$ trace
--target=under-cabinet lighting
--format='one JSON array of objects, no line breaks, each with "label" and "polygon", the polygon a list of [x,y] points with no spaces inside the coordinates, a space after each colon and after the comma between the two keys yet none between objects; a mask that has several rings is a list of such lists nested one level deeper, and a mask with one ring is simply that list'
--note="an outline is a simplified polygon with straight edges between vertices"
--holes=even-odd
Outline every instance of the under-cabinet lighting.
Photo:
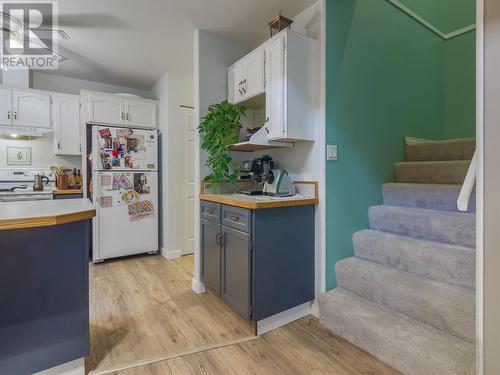
[{"label": "under-cabinet lighting", "polygon": [[9,135],[13,138],[17,138],[18,136],[18,134],[11,134]]}]

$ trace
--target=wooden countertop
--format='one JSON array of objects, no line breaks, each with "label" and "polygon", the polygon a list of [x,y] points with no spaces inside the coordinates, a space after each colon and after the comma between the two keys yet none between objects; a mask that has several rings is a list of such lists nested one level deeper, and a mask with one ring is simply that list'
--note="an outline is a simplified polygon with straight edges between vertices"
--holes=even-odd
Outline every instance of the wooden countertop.
[{"label": "wooden countertop", "polygon": [[237,207],[255,210],[258,209],[272,208],[296,206],[309,205],[316,205],[320,201],[316,198],[300,196],[288,197],[281,197],[249,196],[241,194],[200,194],[200,199],[206,201],[229,205]]},{"label": "wooden countertop", "polygon": [[79,189],[64,189],[66,190],[56,189],[52,191],[53,195],[68,195],[77,194],[81,194],[83,193],[83,189],[81,188]]},{"label": "wooden countertop", "polygon": [[59,225],[89,219],[96,215],[96,211],[92,203],[86,198],[66,200],[47,200],[19,202],[0,202],[0,230],[6,230],[41,227]]}]

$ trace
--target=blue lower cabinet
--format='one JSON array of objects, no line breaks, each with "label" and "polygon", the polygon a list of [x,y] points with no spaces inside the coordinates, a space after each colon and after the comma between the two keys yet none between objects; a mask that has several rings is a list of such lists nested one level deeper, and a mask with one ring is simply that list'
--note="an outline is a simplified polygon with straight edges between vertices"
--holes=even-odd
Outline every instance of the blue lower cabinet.
[{"label": "blue lower cabinet", "polygon": [[0,374],[29,375],[89,355],[89,283],[88,276],[90,219],[78,222],[46,227],[0,231],[0,327]]},{"label": "blue lower cabinet", "polygon": [[201,230],[202,277],[208,289],[220,296],[246,319],[258,321],[314,299],[314,209],[314,205],[251,210],[201,201],[202,212],[211,211],[210,215],[202,215]]}]

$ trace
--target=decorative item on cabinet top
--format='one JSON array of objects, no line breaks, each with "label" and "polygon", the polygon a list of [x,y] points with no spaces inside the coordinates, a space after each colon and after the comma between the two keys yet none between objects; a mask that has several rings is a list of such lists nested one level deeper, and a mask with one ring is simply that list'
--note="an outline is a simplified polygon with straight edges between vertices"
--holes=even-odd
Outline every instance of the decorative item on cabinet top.
[{"label": "decorative item on cabinet top", "polygon": [[283,30],[286,29],[290,28],[292,23],[294,21],[283,16],[282,15],[282,11],[280,11],[278,16],[271,20],[268,24],[270,31],[270,37],[272,37],[276,35]]},{"label": "decorative item on cabinet top", "polygon": [[82,90],[81,92],[83,99],[86,104],[86,123],[112,125],[122,126],[138,128],[153,129],[157,128],[158,114],[158,101],[141,98],[135,95],[129,94],[113,94]]}]

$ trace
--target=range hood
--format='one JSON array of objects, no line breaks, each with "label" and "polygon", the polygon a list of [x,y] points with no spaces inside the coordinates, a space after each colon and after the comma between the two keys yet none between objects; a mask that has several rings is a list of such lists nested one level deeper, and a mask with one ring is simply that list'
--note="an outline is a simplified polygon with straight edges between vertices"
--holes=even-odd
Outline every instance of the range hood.
[{"label": "range hood", "polygon": [[23,128],[25,127],[12,127],[0,126],[0,135],[9,136],[15,138],[18,136],[41,137],[51,136],[53,133],[52,129],[35,128],[29,127]]}]

